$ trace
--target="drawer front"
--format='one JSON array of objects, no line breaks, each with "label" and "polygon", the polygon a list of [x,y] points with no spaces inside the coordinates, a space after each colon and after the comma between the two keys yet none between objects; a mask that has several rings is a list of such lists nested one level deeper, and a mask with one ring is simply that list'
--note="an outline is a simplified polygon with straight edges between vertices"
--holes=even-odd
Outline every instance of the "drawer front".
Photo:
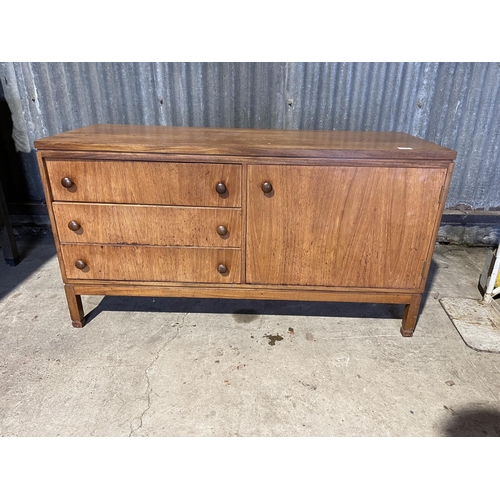
[{"label": "drawer front", "polygon": [[[233,164],[213,164],[129,161],[103,161],[81,160],[64,161],[46,160],[53,201],[72,201],[166,205],[229,207],[241,207],[241,166]],[[216,190],[216,186],[220,183],[224,184],[226,191],[220,195]],[[70,187],[63,186],[62,180],[67,178],[66,184]]]},{"label": "drawer front", "polygon": [[[93,280],[179,282],[206,283],[239,283],[241,271],[241,251],[237,249],[224,249],[144,246],[122,245],[117,246],[64,244],[60,247],[67,277],[71,279],[86,279]],[[227,266],[227,271],[223,275],[217,270],[220,264]],[[77,260],[81,268],[84,263],[84,268],[80,269],[76,267]]]},{"label": "drawer front", "polygon": [[137,205],[96,204],[54,202],[53,207],[59,239],[64,243],[141,244],[150,245],[211,247],[239,247],[241,243],[241,209],[195,208]]}]

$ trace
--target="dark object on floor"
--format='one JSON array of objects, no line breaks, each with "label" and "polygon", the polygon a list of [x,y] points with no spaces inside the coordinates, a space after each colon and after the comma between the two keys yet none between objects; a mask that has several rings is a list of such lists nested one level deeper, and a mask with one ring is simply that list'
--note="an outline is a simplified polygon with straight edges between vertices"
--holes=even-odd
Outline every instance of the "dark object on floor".
[{"label": "dark object on floor", "polygon": [[1,184],[0,185],[0,246],[3,252],[6,264],[12,266],[16,266],[21,261],[8,215],[7,206]]},{"label": "dark object on floor", "polygon": [[445,405],[444,408],[447,412],[449,416],[444,426],[443,435],[449,437],[500,437],[500,415],[499,410],[471,408],[461,408],[457,409],[449,407]]}]

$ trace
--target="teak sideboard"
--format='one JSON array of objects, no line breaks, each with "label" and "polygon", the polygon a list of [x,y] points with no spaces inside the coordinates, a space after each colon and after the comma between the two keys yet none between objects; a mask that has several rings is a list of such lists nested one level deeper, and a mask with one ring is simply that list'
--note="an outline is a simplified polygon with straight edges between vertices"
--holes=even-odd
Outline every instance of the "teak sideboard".
[{"label": "teak sideboard", "polygon": [[454,151],[403,133],[332,131],[300,131],[113,125],[93,125],[36,141],[37,154],[73,327],[83,327],[85,319],[80,295],[139,295],[143,296],[332,301],[406,304],[401,327],[402,336],[413,335],[456,155]]}]

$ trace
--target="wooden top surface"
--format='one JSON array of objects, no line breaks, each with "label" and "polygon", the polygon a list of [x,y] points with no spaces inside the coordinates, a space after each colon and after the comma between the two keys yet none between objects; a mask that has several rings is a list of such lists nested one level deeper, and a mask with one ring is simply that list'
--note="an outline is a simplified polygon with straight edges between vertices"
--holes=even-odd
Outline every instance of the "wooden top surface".
[{"label": "wooden top surface", "polygon": [[244,156],[341,158],[428,159],[453,160],[457,156],[455,151],[404,133],[390,132],[254,129],[228,128],[203,128],[135,125],[92,125],[35,141],[35,147],[40,150],[95,151],[116,152],[140,152],[184,154]]}]

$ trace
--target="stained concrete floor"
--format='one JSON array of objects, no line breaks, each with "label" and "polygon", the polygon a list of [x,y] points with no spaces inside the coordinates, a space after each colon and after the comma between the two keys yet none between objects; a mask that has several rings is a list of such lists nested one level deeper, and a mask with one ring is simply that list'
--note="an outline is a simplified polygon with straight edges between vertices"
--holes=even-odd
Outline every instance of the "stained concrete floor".
[{"label": "stained concrete floor", "polygon": [[465,345],[437,299],[444,296],[480,297],[477,286],[487,249],[437,245],[421,315],[413,338],[402,338],[398,331],[404,306],[255,301],[100,297],[83,297],[85,311],[91,311],[88,324],[82,330],[71,327],[51,234],[48,230],[23,229],[17,239],[24,257],[20,265],[12,269],[0,262],[0,434],[4,436],[500,436],[500,355],[476,352]]}]

